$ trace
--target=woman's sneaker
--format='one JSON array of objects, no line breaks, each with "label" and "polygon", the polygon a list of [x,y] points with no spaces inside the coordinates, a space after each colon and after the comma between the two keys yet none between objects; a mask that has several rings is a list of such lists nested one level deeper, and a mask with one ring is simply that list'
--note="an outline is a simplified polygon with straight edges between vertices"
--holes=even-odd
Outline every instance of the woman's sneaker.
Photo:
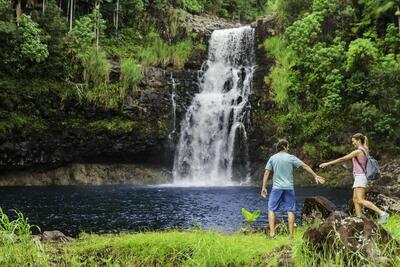
[{"label": "woman's sneaker", "polygon": [[385,212],[380,216],[379,221],[381,223],[385,223],[389,216],[390,215],[386,212]]}]

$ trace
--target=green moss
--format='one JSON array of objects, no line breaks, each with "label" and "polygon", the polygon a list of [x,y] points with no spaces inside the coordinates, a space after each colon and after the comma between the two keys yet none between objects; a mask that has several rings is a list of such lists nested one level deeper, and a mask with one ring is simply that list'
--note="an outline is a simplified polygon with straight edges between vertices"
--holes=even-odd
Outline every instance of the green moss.
[{"label": "green moss", "polygon": [[133,131],[132,130],[136,123],[132,120],[123,119],[119,118],[112,118],[114,119],[104,120],[99,120],[92,122],[88,123],[88,128],[93,129],[102,129],[110,131],[117,131],[121,130],[127,132]]},{"label": "green moss", "polygon": [[61,125],[62,126],[66,128],[84,128],[88,126],[87,122],[84,118],[80,117],[74,117],[72,118],[66,118],[60,123]]},{"label": "green moss", "polygon": [[45,120],[40,117],[33,115],[25,114],[17,112],[0,111],[0,133],[5,134],[9,134],[15,131],[21,131],[25,133],[28,133],[40,131],[44,131],[47,127]]}]

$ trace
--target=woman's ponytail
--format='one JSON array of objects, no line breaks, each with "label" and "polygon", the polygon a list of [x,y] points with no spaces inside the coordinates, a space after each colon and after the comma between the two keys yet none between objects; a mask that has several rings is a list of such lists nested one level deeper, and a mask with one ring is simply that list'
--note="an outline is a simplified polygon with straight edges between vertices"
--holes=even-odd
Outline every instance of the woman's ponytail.
[{"label": "woman's ponytail", "polygon": [[364,144],[363,145],[368,149],[369,148],[368,145],[368,139],[366,135],[364,135]]},{"label": "woman's ponytail", "polygon": [[368,140],[367,136],[364,135],[360,133],[357,133],[353,135],[353,138],[361,142],[361,144],[367,148],[368,150]]}]

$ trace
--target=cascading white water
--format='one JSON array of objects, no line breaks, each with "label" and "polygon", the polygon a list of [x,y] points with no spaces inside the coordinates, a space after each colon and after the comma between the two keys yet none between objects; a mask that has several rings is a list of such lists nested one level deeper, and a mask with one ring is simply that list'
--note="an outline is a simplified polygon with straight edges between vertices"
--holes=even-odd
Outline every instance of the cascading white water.
[{"label": "cascading white water", "polygon": [[172,111],[173,127],[172,131],[169,136],[169,137],[171,140],[173,139],[175,134],[176,134],[176,103],[175,99],[176,95],[175,93],[176,89],[176,85],[177,85],[175,80],[172,74],[171,75],[171,84],[172,88],[171,93]]},{"label": "cascading white water", "polygon": [[[254,43],[254,31],[250,26],[214,31],[209,42],[208,60],[203,64],[199,77],[200,93],[195,95],[182,123],[179,142],[175,155],[173,172],[174,184],[185,186],[223,186],[235,184],[233,180],[235,165],[234,156],[239,148],[237,143],[246,145],[247,134],[246,129],[249,107],[248,97],[251,90],[251,83],[255,66]],[[248,178],[248,166],[246,161],[243,165],[247,171],[240,173],[239,182]],[[243,151],[247,154],[247,146]]]}]

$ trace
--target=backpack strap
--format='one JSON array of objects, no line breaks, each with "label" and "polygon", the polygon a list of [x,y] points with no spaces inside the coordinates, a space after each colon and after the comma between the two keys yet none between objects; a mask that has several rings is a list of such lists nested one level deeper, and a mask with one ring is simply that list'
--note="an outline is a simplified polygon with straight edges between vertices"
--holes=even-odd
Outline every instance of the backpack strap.
[{"label": "backpack strap", "polygon": [[[355,157],[356,160],[358,164],[362,169],[365,174],[367,174],[366,167],[363,167],[358,158],[359,157]],[[367,152],[366,154],[366,150],[365,152],[364,149],[359,148],[358,150],[362,151],[365,157],[367,157]],[[368,158],[367,158],[367,162],[368,162]]]},{"label": "backpack strap", "polygon": [[363,153],[365,157],[366,155],[366,157],[370,154],[363,148],[358,148],[359,151],[360,149]]}]

